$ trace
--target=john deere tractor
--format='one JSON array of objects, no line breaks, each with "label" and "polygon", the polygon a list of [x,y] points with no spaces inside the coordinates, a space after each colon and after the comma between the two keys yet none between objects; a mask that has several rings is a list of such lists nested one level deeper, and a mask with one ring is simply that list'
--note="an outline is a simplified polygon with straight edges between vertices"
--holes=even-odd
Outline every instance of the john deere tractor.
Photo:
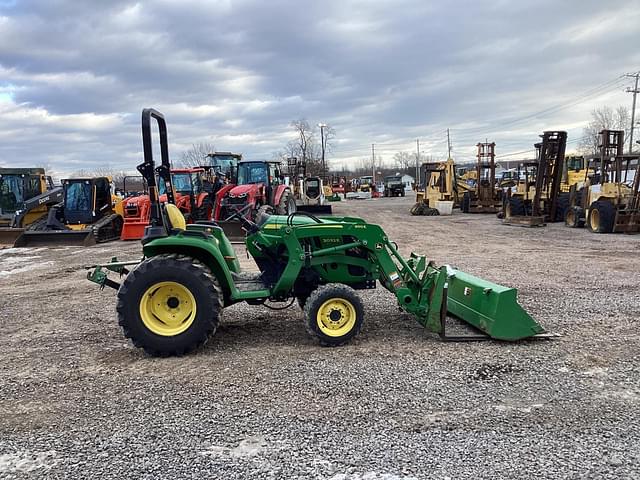
[{"label": "john deere tractor", "polygon": [[[147,179],[151,201],[151,221],[142,240],[142,261],[112,262],[91,267],[88,280],[118,289],[117,316],[125,336],[152,355],[164,356],[184,354],[205,343],[216,330],[223,309],[239,301],[254,305],[274,302],[298,303],[303,309],[306,330],[324,346],[344,345],[359,333],[364,321],[363,304],[356,291],[381,286],[394,294],[401,309],[415,317],[422,325],[446,338],[447,314],[455,315],[489,337],[502,340],[517,340],[543,334],[543,329],[517,303],[515,290],[480,279],[447,266],[438,267],[416,253],[403,259],[397,248],[381,228],[358,218],[344,217],[320,218],[299,211],[288,215],[273,215],[263,210],[255,219],[236,213],[247,234],[245,246],[259,268],[256,273],[241,272],[236,253],[223,231],[215,222],[201,222],[188,225],[173,202],[174,192],[170,174],[165,120],[161,112],[146,108],[142,114],[144,162],[137,168]],[[163,163],[156,169],[152,155],[151,119],[157,119]],[[155,173],[167,191],[168,203],[160,205]],[[110,271],[125,277],[121,284],[107,276]]]}]

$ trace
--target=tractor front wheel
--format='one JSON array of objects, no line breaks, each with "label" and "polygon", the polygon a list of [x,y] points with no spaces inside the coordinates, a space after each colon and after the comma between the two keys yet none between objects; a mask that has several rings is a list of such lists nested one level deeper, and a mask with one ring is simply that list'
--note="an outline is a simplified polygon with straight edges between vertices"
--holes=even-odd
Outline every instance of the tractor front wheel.
[{"label": "tractor front wheel", "polygon": [[117,312],[119,323],[126,337],[131,339],[135,346],[143,349],[149,354],[155,356],[164,356],[183,355],[204,344],[215,332],[223,306],[221,290],[215,278],[206,266],[193,258],[187,256],[171,254],[162,254],[145,260],[127,276],[118,292]]},{"label": "tractor front wheel", "polygon": [[337,346],[345,344],[358,334],[362,326],[364,315],[364,311],[361,301],[353,289],[345,285],[339,284],[328,284],[315,289],[305,302],[303,310],[308,333],[319,338],[320,344],[324,346]]}]

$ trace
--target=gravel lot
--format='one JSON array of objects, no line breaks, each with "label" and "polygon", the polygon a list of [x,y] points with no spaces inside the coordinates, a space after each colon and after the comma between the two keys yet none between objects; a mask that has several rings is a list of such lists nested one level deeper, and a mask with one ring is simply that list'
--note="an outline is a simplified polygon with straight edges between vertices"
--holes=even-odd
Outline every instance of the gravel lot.
[{"label": "gravel lot", "polygon": [[115,290],[100,290],[85,280],[81,266],[113,257],[136,259],[140,244],[116,242],[90,248],[0,249],[0,478],[324,478],[333,480],[435,478],[640,478],[640,236],[596,235],[558,225],[537,229],[502,226],[494,216],[410,217],[411,198],[340,202],[334,209],[381,224],[407,254],[411,249],[479,276],[518,288],[520,301],[548,330],[562,334],[561,339],[510,344],[491,342],[444,344],[396,308],[393,297],[382,289],[362,292],[367,315],[361,335],[350,345],[336,349],[320,348],[305,332],[298,306],[279,312],[239,304],[226,310],[221,329],[202,351],[182,358],[151,359],[124,339],[115,319]]}]

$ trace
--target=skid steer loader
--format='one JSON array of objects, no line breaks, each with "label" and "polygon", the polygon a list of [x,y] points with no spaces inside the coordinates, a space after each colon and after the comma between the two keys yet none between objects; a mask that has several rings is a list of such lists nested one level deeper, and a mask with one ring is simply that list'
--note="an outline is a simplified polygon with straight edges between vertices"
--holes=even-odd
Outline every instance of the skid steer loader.
[{"label": "skid steer loader", "polygon": [[89,246],[95,244],[120,239],[123,222],[123,199],[112,194],[111,180],[105,176],[95,178],[81,178],[67,179],[62,181],[63,195],[63,202],[54,206],[49,209],[48,215],[29,225],[15,242],[15,247],[26,247],[46,245],[64,245]]},{"label": "skid steer loader", "polygon": [[26,227],[46,215],[49,208],[62,201],[63,191],[61,187],[54,187],[51,178],[45,175],[44,168],[0,168],[0,244],[7,245],[14,245],[16,240],[21,236]]},{"label": "skid steer loader", "polygon": [[[412,315],[424,326],[447,339],[447,315],[454,315],[479,331],[482,337],[511,341],[543,335],[545,330],[517,303],[515,290],[486,281],[447,266],[438,267],[424,257],[413,253],[408,259],[401,256],[396,245],[379,226],[351,217],[318,218],[308,213],[297,212],[287,215],[272,215],[264,211],[254,220],[237,212],[236,216],[247,233],[245,245],[260,271],[254,274],[241,272],[237,256],[222,229],[214,222],[203,222],[187,225],[173,202],[174,196],[169,164],[165,117],[155,109],[144,109],[142,115],[144,163],[138,168],[147,179],[151,201],[151,221],[142,240],[143,261],[119,262],[114,258],[110,263],[89,267],[88,280],[118,290],[117,315],[125,335],[151,355],[166,356],[184,354],[203,344],[215,332],[222,309],[239,302],[258,305],[270,302],[298,302],[303,309],[307,331],[324,346],[344,345],[359,333],[364,319],[362,302],[356,292],[360,289],[373,289],[380,285],[394,294],[401,309]],[[152,154],[151,120],[156,119],[160,133],[162,164],[156,169]],[[168,204],[159,203],[156,171],[168,195]],[[122,284],[108,277],[110,271],[124,277]]]}]

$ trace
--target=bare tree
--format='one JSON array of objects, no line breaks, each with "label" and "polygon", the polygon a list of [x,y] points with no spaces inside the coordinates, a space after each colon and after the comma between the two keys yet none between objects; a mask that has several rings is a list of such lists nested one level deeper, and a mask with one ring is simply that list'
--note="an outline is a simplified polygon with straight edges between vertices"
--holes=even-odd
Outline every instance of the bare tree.
[{"label": "bare tree", "polygon": [[415,167],[416,160],[415,155],[405,151],[400,151],[395,154],[393,158],[394,162],[398,169],[403,170],[407,170],[412,167]]},{"label": "bare tree", "polygon": [[595,109],[591,112],[592,120],[583,130],[583,137],[579,143],[579,149],[585,153],[597,153],[598,149],[600,131],[604,129],[623,130],[625,140],[629,132],[630,114],[628,108],[624,106],[618,106],[614,111],[610,106],[606,106]]},{"label": "bare tree", "polygon": [[204,164],[207,154],[214,152],[215,148],[214,144],[206,142],[203,142],[194,144],[187,150],[182,153],[181,160],[181,165],[186,168],[198,167]]},{"label": "bare tree", "polygon": [[294,144],[297,148],[303,161],[307,161],[310,148],[314,141],[314,137],[312,129],[306,119],[301,119],[290,122],[290,126],[297,132],[297,138],[294,142]]}]

